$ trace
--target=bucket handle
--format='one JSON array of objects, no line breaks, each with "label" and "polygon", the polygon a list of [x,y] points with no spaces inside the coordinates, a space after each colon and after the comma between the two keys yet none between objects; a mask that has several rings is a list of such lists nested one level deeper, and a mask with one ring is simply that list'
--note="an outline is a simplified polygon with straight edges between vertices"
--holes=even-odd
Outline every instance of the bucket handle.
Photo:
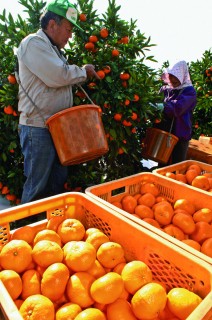
[{"label": "bucket handle", "polygon": [[88,99],[91,103],[91,104],[96,105],[94,103],[88,95],[86,91],[83,89],[81,85],[77,85],[83,92]]},{"label": "bucket handle", "polygon": [[169,134],[167,138],[166,144],[167,148],[170,148],[171,146],[171,140],[172,138],[171,133],[174,121],[174,117],[173,116],[170,128]]}]

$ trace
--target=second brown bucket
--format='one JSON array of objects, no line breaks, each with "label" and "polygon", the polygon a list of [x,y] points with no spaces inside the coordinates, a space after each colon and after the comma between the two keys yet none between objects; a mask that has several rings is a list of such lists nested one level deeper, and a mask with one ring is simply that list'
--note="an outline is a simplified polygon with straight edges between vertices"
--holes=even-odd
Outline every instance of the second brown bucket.
[{"label": "second brown bucket", "polygon": [[142,156],[146,159],[150,159],[157,162],[165,164],[167,163],[175,146],[179,139],[174,135],[168,132],[155,128],[147,128],[146,132],[146,136],[144,140],[144,146],[142,152]]},{"label": "second brown bucket", "polygon": [[46,122],[52,137],[56,149],[61,163],[64,166],[82,163],[99,157],[105,154],[109,149],[101,117],[101,108],[97,105],[86,105],[76,106],[64,110],[50,117]]}]

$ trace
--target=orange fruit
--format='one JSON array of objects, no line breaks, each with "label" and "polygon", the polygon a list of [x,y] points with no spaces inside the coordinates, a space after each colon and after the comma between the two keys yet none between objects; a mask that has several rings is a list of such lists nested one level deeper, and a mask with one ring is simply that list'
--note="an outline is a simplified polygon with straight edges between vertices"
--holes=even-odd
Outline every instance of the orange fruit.
[{"label": "orange fruit", "polygon": [[174,214],[180,213],[184,213],[185,214],[190,215],[186,210],[180,209],[175,209],[174,212]]},{"label": "orange fruit", "polygon": [[201,249],[201,252],[212,258],[212,237],[207,239],[202,243]]},{"label": "orange fruit", "polygon": [[75,318],[82,310],[80,306],[74,303],[70,302],[64,304],[56,311],[55,320],[71,320],[75,319]]},{"label": "orange fruit", "polygon": [[92,42],[87,42],[87,44],[86,42],[84,46],[86,50],[91,50],[92,51],[95,47],[94,43]]},{"label": "orange fruit", "polygon": [[4,113],[9,114],[7,115],[13,114],[14,110],[12,106],[10,105],[6,106],[4,108]]},{"label": "orange fruit", "polygon": [[167,225],[171,223],[173,215],[174,215],[174,211],[172,205],[167,201],[162,201],[160,202],[155,204],[154,209],[153,207],[154,216],[155,220],[161,225]]},{"label": "orange fruit", "polygon": [[158,319],[157,317],[156,320],[179,320],[179,318],[175,317],[173,313],[168,309],[167,304],[166,304],[165,308],[160,312],[159,313]]},{"label": "orange fruit", "polygon": [[64,244],[70,241],[79,241],[83,239],[85,233],[85,229],[82,223],[78,220],[73,218],[68,218],[70,219],[65,219],[58,227],[57,232],[61,239]]},{"label": "orange fruit", "polygon": [[137,113],[133,112],[132,113],[131,119],[134,120],[136,120],[138,117]]},{"label": "orange fruit", "polygon": [[113,57],[114,56],[115,58],[115,56],[119,56],[120,53],[119,50],[115,49],[113,49],[111,53]]},{"label": "orange fruit", "polygon": [[109,33],[108,29],[106,28],[102,28],[100,31],[100,35],[103,39],[104,38],[108,37]]},{"label": "orange fruit", "polygon": [[135,209],[135,214],[141,218],[141,219],[148,218],[154,218],[154,214],[152,209],[149,207],[145,205],[141,204],[140,204],[136,206]]},{"label": "orange fruit", "polygon": [[156,199],[156,203],[159,202],[163,201],[167,201],[167,199],[163,196],[158,196],[154,199]]},{"label": "orange fruit", "polygon": [[126,72],[124,72],[120,73],[120,76],[119,76],[121,80],[128,80],[130,78],[130,74]]},{"label": "orange fruit", "polygon": [[208,208],[203,208],[197,211],[193,214],[193,218],[194,222],[204,221],[210,223],[212,222],[212,210]]},{"label": "orange fruit", "polygon": [[41,275],[41,277],[46,269],[46,267],[42,267],[38,265],[36,265],[36,269],[39,273]]},{"label": "orange fruit", "polygon": [[93,300],[99,303],[105,304],[109,304],[113,302],[117,299],[119,298],[123,291],[124,287],[124,283],[121,276],[118,274],[114,272],[108,272],[108,273],[97,279],[91,284],[90,293]]},{"label": "orange fruit", "polygon": [[55,310],[55,312],[63,305],[69,302],[69,301],[67,297],[65,292],[58,300],[54,301],[53,302]]},{"label": "orange fruit", "polygon": [[185,174],[187,182],[187,183],[191,185],[191,184],[193,180],[198,174],[196,170],[192,169],[188,170],[187,170]]},{"label": "orange fruit", "polygon": [[86,270],[88,273],[92,275],[96,278],[98,278],[104,275],[106,272],[104,268],[97,259],[96,259],[89,269]]},{"label": "orange fruit", "polygon": [[105,314],[107,307],[107,305],[106,304],[102,304],[100,303],[94,302],[93,307],[102,311],[103,313],[104,311],[104,315]]},{"label": "orange fruit", "polygon": [[19,240],[23,240],[27,242],[27,243],[31,245],[33,242],[33,238],[34,240],[35,233],[34,229],[30,226],[24,226],[15,230],[11,235],[10,241],[11,240],[15,240],[13,239]]},{"label": "orange fruit", "polygon": [[42,295],[38,294],[29,297],[24,301],[19,310],[23,319],[24,320],[29,320],[27,319],[34,320],[38,319],[47,320],[54,320],[55,318],[54,304],[46,297]]},{"label": "orange fruit", "polygon": [[121,276],[124,282],[124,286],[127,291],[131,294],[133,294],[139,289],[146,284],[152,281],[152,273],[150,269],[145,263],[141,261],[134,260],[132,261],[127,263],[124,267],[121,273]]},{"label": "orange fruit", "polygon": [[187,199],[179,199],[175,201],[174,206],[174,210],[180,209],[184,210],[188,213],[192,215],[193,215],[196,210],[194,204],[190,201]]},{"label": "orange fruit", "polygon": [[192,164],[188,166],[187,170],[196,170],[196,171],[198,175],[201,175],[202,170],[200,166],[197,164]]},{"label": "orange fruit", "polygon": [[8,187],[7,186],[3,186],[1,190],[1,194],[4,194],[2,195],[7,194],[10,192],[10,191]]},{"label": "orange fruit", "polygon": [[91,35],[90,37],[89,35],[89,42],[94,42],[95,44],[98,40],[98,39],[95,35]]},{"label": "orange fruit", "polygon": [[65,220],[65,217],[63,216],[52,216],[48,221],[46,227],[46,229],[52,230],[57,232],[57,229],[61,222]]},{"label": "orange fruit", "polygon": [[175,173],[171,172],[167,172],[163,175],[168,178],[173,179],[174,179],[175,181],[176,177]]},{"label": "orange fruit", "polygon": [[117,112],[114,116],[114,119],[117,121],[121,121],[122,117],[122,114],[118,113]]},{"label": "orange fruit", "polygon": [[131,296],[129,292],[124,288],[122,292],[122,293],[119,298],[122,299],[129,301],[130,301]]},{"label": "orange fruit", "polygon": [[139,193],[138,193],[133,196],[138,202],[139,197],[140,199],[141,194]]},{"label": "orange fruit", "polygon": [[123,269],[126,264],[126,262],[122,262],[118,264],[113,268],[113,270],[112,271],[117,273],[120,274],[121,274],[121,273]]},{"label": "orange fruit", "polygon": [[43,229],[45,230],[42,230],[38,232],[37,233],[34,238],[33,245],[35,245],[38,241],[45,240],[55,241],[60,247],[62,243],[60,238],[58,234],[57,235],[56,231],[51,230],[47,229]]},{"label": "orange fruit", "polygon": [[167,295],[165,290],[163,286],[157,283],[152,282],[145,285],[136,292],[133,296],[131,302],[131,304],[133,312],[138,319],[153,319],[157,317],[159,313],[160,312],[165,308],[167,299]]},{"label": "orange fruit", "polygon": [[83,22],[85,22],[87,19],[86,14],[82,13],[79,15],[79,20]]},{"label": "orange fruit", "polygon": [[212,237],[212,225],[209,224],[209,223],[202,221],[196,223],[196,227],[195,230],[190,236],[191,239],[196,241],[200,243],[201,244],[207,239]]},{"label": "orange fruit", "polygon": [[137,201],[134,197],[130,195],[127,195],[123,197],[121,201],[122,207],[122,209],[128,212],[129,213],[133,214],[136,206],[137,206]]},{"label": "orange fruit", "polygon": [[97,73],[100,79],[104,79],[105,78],[105,74],[103,70],[99,70],[95,73]]},{"label": "orange fruit", "polygon": [[204,190],[207,190],[205,191],[209,190],[210,186],[210,184],[209,180],[206,176],[200,175],[202,176],[196,176],[192,181],[191,185],[194,187]]},{"label": "orange fruit", "polygon": [[106,312],[107,316],[107,320],[124,320],[122,319],[131,320],[135,320],[137,319],[133,313],[130,303],[124,299],[120,299],[120,298],[115,301],[107,306],[107,310]]},{"label": "orange fruit", "polygon": [[32,249],[30,245],[27,242],[23,240],[11,240],[11,241],[5,244],[2,249],[0,253],[0,264],[2,268],[16,271],[18,273],[25,271],[32,260]]},{"label": "orange fruit", "polygon": [[117,201],[113,201],[115,202],[111,202],[111,204],[121,209],[122,209],[122,205],[121,202]]},{"label": "orange fruit", "polygon": [[140,193],[143,194],[148,193],[152,193],[156,198],[159,194],[159,190],[158,188],[154,183],[150,182],[147,182],[143,184],[142,184],[140,189]]},{"label": "orange fruit", "polygon": [[17,82],[15,75],[9,74],[7,78],[10,84],[16,84]]},{"label": "orange fruit", "polygon": [[22,281],[20,275],[16,272],[12,270],[3,270],[1,271],[0,272],[0,279],[4,285],[10,295],[13,300],[16,300],[20,295],[22,291]]},{"label": "orange fruit", "polygon": [[41,294],[41,276],[38,271],[32,269],[24,272],[21,278],[22,278],[23,289],[21,294],[21,298],[24,300],[31,295],[37,294]]},{"label": "orange fruit", "polygon": [[94,233],[99,232],[103,232],[99,229],[94,227],[89,227],[91,228],[86,229],[85,234],[83,240],[86,240],[88,236],[89,236]]},{"label": "orange fruit", "polygon": [[16,304],[17,309],[20,309],[21,306],[24,301],[25,300],[20,299],[16,299],[15,301],[14,299],[15,306]]},{"label": "orange fruit", "polygon": [[155,204],[156,200],[155,196],[151,193],[148,193],[148,192],[140,196],[138,200],[137,201],[138,204],[147,206],[151,208],[154,204]]},{"label": "orange fruit", "polygon": [[210,172],[205,172],[201,175],[208,177],[210,180],[212,177],[212,173]]},{"label": "orange fruit", "polygon": [[173,288],[168,292],[167,297],[167,305],[170,311],[176,316],[180,319],[186,319],[197,306],[201,303],[202,299],[196,294],[184,288]]},{"label": "orange fruit", "polygon": [[67,243],[66,243],[63,248],[64,254],[64,262],[67,266],[67,267],[73,271],[77,272],[81,271],[85,271],[89,269],[92,266],[96,259],[96,251],[92,244],[89,243],[84,241],[71,241]]},{"label": "orange fruit", "polygon": [[176,177],[176,180],[181,182],[187,184],[187,182],[186,175],[181,173],[177,173],[179,174],[176,174],[175,179]]},{"label": "orange fruit", "polygon": [[92,305],[94,302],[93,298],[91,297],[90,290],[92,284],[95,280],[95,277],[87,272],[77,272],[70,276],[66,288],[66,294],[69,300],[70,301],[77,304],[82,308],[86,308]]},{"label": "orange fruit", "polygon": [[33,248],[32,253],[32,257],[34,262],[40,266],[45,268],[56,262],[62,262],[63,258],[63,251],[62,249],[56,242],[48,240],[42,240],[38,242],[37,242]]},{"label": "orange fruit", "polygon": [[123,262],[125,261],[124,256],[124,251],[123,247],[119,244],[115,242],[110,242],[112,241],[104,243],[98,248],[96,255],[98,260],[102,265],[103,267],[110,268],[114,268],[118,263]]},{"label": "orange fruit", "polygon": [[108,65],[107,65],[103,67],[103,70],[105,74],[107,74],[111,72],[111,67]]},{"label": "orange fruit", "polygon": [[106,320],[106,317],[104,313],[100,310],[96,308],[88,308],[84,310],[79,313],[74,319],[75,320]]},{"label": "orange fruit", "polygon": [[176,239],[180,240],[180,241],[184,239],[185,239],[185,235],[183,231],[178,227],[172,224],[168,224],[170,225],[165,226],[163,229],[164,232]]},{"label": "orange fruit", "polygon": [[148,223],[157,228],[161,229],[160,225],[155,219],[151,218],[145,218],[142,220]]},{"label": "orange fruit", "polygon": [[92,244],[92,246],[96,249],[94,250],[98,250],[99,246],[104,243],[110,241],[107,235],[106,236],[103,232],[99,231],[96,231],[98,232],[95,232],[88,236],[85,241],[88,243]]},{"label": "orange fruit", "polygon": [[195,223],[192,216],[184,213],[176,213],[173,217],[172,222],[175,226],[179,227],[185,234],[192,234],[195,230]]},{"label": "orange fruit", "polygon": [[55,301],[61,298],[64,294],[69,277],[69,271],[67,267],[62,263],[54,263],[48,267],[44,272],[42,277],[41,286],[41,293],[47,297],[52,301]]},{"label": "orange fruit", "polygon": [[199,243],[198,242],[191,239],[183,239],[182,242],[199,251],[200,251],[201,247]]}]

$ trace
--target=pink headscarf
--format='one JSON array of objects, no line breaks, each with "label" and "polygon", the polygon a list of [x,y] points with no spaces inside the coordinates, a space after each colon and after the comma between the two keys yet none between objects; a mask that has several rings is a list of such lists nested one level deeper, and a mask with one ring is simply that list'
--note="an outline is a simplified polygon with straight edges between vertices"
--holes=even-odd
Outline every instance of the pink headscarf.
[{"label": "pink headscarf", "polygon": [[181,84],[177,87],[175,87],[175,89],[179,89],[184,88],[188,86],[192,86],[192,84],[189,73],[188,68],[186,61],[179,61],[171,67],[167,68],[163,74],[162,74],[161,78],[164,82],[168,84],[169,87],[173,87],[172,86],[169,80],[169,74],[171,74],[178,78]]}]

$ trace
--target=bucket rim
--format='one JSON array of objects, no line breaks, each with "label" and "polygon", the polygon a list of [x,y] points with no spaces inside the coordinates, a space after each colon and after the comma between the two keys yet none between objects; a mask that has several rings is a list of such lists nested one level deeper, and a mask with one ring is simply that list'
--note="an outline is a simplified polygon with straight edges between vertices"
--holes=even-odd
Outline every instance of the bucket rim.
[{"label": "bucket rim", "polygon": [[82,105],[69,107],[58,112],[50,117],[46,120],[46,125],[50,124],[48,123],[50,122],[54,119],[58,117],[67,113],[74,112],[76,112],[78,110],[88,109],[92,109],[97,111],[101,111],[101,107],[97,105],[91,104],[84,104],[86,105]]},{"label": "bucket rim", "polygon": [[147,128],[147,131],[154,130],[152,131],[157,131],[164,134],[170,136],[168,135],[172,136],[172,137],[177,139],[178,142],[179,138],[173,134],[169,132],[156,128],[149,128],[151,127]]}]

